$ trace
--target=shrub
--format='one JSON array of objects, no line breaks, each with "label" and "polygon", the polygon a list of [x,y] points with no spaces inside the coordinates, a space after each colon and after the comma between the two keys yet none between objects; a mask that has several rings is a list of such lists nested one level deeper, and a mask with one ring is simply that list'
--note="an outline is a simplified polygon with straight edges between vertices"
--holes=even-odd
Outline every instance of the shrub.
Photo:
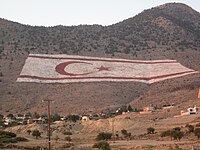
[{"label": "shrub", "polygon": [[171,131],[169,130],[165,131],[164,130],[161,134],[161,137],[171,136]]},{"label": "shrub", "polygon": [[168,130],[161,133],[161,137],[164,137],[169,136],[175,140],[179,140],[183,137],[184,133],[179,130],[181,128],[178,127],[176,128],[175,128],[172,130]]},{"label": "shrub", "polygon": [[65,137],[65,140],[69,142],[69,144],[72,140],[70,136],[66,136],[68,137]]},{"label": "shrub", "polygon": [[196,128],[194,131],[195,136],[199,137],[197,138],[200,139],[200,128]]},{"label": "shrub", "polygon": [[51,122],[59,121],[60,119],[60,115],[56,114],[52,114],[51,117]]},{"label": "shrub", "polygon": [[125,138],[130,138],[131,137],[131,133],[127,132],[128,131],[124,129],[122,130],[121,131],[121,132]]},{"label": "shrub", "polygon": [[175,131],[180,131],[182,129],[180,127],[176,127],[172,129]]},{"label": "shrub", "polygon": [[13,123],[10,123],[6,126],[11,127],[16,126],[20,124],[16,122],[11,122]]},{"label": "shrub", "polygon": [[126,131],[128,130],[122,129],[121,132],[124,136],[126,136],[128,132]]},{"label": "shrub", "polygon": [[27,142],[29,140],[23,137],[16,137],[15,139],[19,142]]},{"label": "shrub", "polygon": [[39,130],[35,130],[32,132],[32,136],[35,137],[36,137],[36,139],[41,136],[41,134]]},{"label": "shrub", "polygon": [[13,118],[15,116],[12,114],[8,114],[7,117]]},{"label": "shrub", "polygon": [[186,127],[187,127],[189,132],[194,132],[194,126],[192,125],[187,124]]},{"label": "shrub", "polygon": [[2,137],[4,138],[0,138],[0,143],[17,143],[17,140],[14,138],[8,138]]},{"label": "shrub", "polygon": [[178,130],[173,130],[171,133],[171,137],[175,138],[173,139],[175,140],[179,140],[180,142],[180,140],[183,136],[184,135],[183,132],[182,132]]},{"label": "shrub", "polygon": [[4,131],[0,131],[0,138],[4,138],[2,137],[7,138],[17,137],[16,136],[16,134],[11,132]]},{"label": "shrub", "polygon": [[174,149],[171,145],[169,148],[169,150],[182,150],[184,149],[180,148],[177,144]]},{"label": "shrub", "polygon": [[68,115],[67,118],[68,121],[76,122],[76,121],[80,120],[80,119],[79,115]]},{"label": "shrub", "polygon": [[32,131],[31,130],[27,130],[27,132],[30,136],[30,134]]},{"label": "shrub", "polygon": [[96,148],[104,150],[110,150],[110,146],[108,142],[102,141],[100,142],[99,142],[93,145],[93,148]]},{"label": "shrub", "polygon": [[64,131],[63,134],[66,135],[72,135],[72,132],[68,131]]},{"label": "shrub", "polygon": [[148,128],[147,129],[147,134],[154,134],[155,130],[154,128],[150,127]]},{"label": "shrub", "polygon": [[99,140],[106,140],[111,139],[112,135],[112,133],[106,133],[102,132],[98,134],[96,139]]}]

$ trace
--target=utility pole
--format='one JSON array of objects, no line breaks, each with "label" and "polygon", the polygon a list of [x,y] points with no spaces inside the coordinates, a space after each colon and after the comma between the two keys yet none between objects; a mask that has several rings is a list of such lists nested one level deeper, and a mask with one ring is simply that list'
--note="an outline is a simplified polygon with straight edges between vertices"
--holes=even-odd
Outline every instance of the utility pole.
[{"label": "utility pole", "polygon": [[51,102],[55,100],[51,100],[47,99],[43,101],[47,101],[48,103],[48,148],[49,146],[48,150],[51,150],[51,136],[50,138],[51,134],[51,130],[50,125],[51,121],[50,118],[51,120],[50,116],[51,118],[50,113],[51,113],[50,108],[51,108],[50,105]]}]

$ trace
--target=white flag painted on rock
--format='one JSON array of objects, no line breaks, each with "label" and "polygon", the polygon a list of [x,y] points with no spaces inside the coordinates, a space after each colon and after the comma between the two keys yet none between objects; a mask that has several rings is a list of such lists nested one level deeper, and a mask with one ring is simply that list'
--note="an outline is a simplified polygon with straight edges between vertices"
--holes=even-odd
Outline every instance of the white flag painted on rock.
[{"label": "white flag painted on rock", "polygon": [[152,83],[163,80],[182,76],[198,72],[191,69],[185,67],[175,60],[153,60],[149,61],[139,60],[117,59],[109,58],[87,57],[83,56],[63,55],[56,55],[34,54],[30,54],[26,61],[20,74],[17,79],[17,82],[28,82],[51,83],[58,83],[81,82],[88,82],[111,81],[132,81],[148,83]]}]

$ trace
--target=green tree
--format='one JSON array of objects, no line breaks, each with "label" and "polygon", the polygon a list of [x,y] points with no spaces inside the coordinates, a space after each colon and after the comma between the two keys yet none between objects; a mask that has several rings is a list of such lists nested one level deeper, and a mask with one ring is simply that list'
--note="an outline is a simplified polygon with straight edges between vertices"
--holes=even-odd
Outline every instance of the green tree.
[{"label": "green tree", "polygon": [[178,127],[175,128],[171,130],[169,130],[162,132],[161,137],[163,137],[170,136],[172,140],[172,138],[175,140],[179,140],[180,142],[180,140],[184,135],[184,134],[181,130],[180,132],[180,128]]},{"label": "green tree", "polygon": [[78,115],[68,115],[67,118],[68,121],[76,122],[76,121],[80,120],[80,116]]},{"label": "green tree", "polygon": [[0,137],[11,138],[12,138],[16,137],[16,134],[12,132],[2,131],[0,131]]},{"label": "green tree", "polygon": [[166,130],[168,131],[164,131],[161,133],[161,137],[171,136],[171,130]]},{"label": "green tree", "polygon": [[194,126],[192,125],[187,124],[186,127],[187,127],[189,132],[194,132]]},{"label": "green tree", "polygon": [[130,106],[132,105],[128,105],[127,110],[130,112],[134,111],[132,110],[134,109]]},{"label": "green tree", "polygon": [[154,128],[150,127],[148,128],[147,129],[147,134],[154,134],[155,130]]},{"label": "green tree", "polygon": [[194,131],[195,137],[196,135],[199,140],[200,138],[200,128],[196,128]]},{"label": "green tree", "polygon": [[112,135],[112,133],[108,133],[102,132],[98,134],[96,139],[99,140],[106,140],[111,139]]},{"label": "green tree", "polygon": [[183,136],[184,135],[183,132],[182,132],[178,130],[172,130],[171,134],[171,138],[172,136],[174,140],[179,140],[180,142],[180,140]]},{"label": "green tree", "polygon": [[40,115],[36,113],[34,113],[33,118],[38,118],[36,119],[40,118]]},{"label": "green tree", "polygon": [[21,114],[17,114],[18,117],[23,117],[25,115]]},{"label": "green tree", "polygon": [[128,139],[129,138],[130,140],[131,134],[132,133],[128,132],[126,131],[128,130],[122,129],[121,132],[124,137]]},{"label": "green tree", "polygon": [[27,132],[30,136],[30,134],[32,131],[31,130],[27,130]]},{"label": "green tree", "polygon": [[37,140],[39,136],[40,138],[41,134],[39,130],[35,130],[32,132],[32,136],[35,137],[36,137]]},{"label": "green tree", "polygon": [[15,116],[12,114],[8,114],[7,117],[12,118]]},{"label": "green tree", "polygon": [[19,142],[27,142],[29,140],[23,137],[16,137],[15,140],[17,140]]},{"label": "green tree", "polygon": [[123,136],[126,136],[128,132],[126,131],[128,130],[122,129],[121,132]]},{"label": "green tree", "polygon": [[68,131],[64,131],[63,134],[66,135],[72,135],[72,132]]},{"label": "green tree", "polygon": [[99,142],[93,145],[93,148],[97,148],[103,150],[110,150],[110,146],[108,142],[104,141],[100,141],[102,142]]},{"label": "green tree", "polygon": [[53,114],[52,116],[51,114],[51,122],[59,121],[61,117],[59,117],[61,116],[57,114]]}]

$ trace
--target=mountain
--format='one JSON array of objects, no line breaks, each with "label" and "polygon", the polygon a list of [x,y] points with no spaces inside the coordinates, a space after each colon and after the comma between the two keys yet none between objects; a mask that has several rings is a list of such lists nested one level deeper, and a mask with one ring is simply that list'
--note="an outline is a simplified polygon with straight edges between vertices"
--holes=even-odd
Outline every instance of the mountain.
[{"label": "mountain", "polygon": [[29,53],[56,54],[72,54],[88,56],[123,58],[143,60],[164,59],[174,59],[189,68],[200,71],[200,13],[185,4],[177,3],[169,3],[146,10],[133,17],[118,23],[108,26],[94,25],[62,26],[46,27],[25,25],[0,18],[0,113],[42,112],[46,112],[46,104],[42,102],[43,99],[50,98],[55,100],[52,106],[53,113],[66,113],[93,112],[110,109],[124,105],[130,104],[138,108],[148,104],[152,104],[160,106],[165,104],[174,103],[178,104],[188,100],[196,98],[197,90],[200,85],[199,74],[195,74],[178,78],[167,80],[149,85],[143,83],[133,82],[121,82],[117,83],[113,82],[87,83],[53,84],[21,83],[16,83],[16,77],[18,76]]}]

